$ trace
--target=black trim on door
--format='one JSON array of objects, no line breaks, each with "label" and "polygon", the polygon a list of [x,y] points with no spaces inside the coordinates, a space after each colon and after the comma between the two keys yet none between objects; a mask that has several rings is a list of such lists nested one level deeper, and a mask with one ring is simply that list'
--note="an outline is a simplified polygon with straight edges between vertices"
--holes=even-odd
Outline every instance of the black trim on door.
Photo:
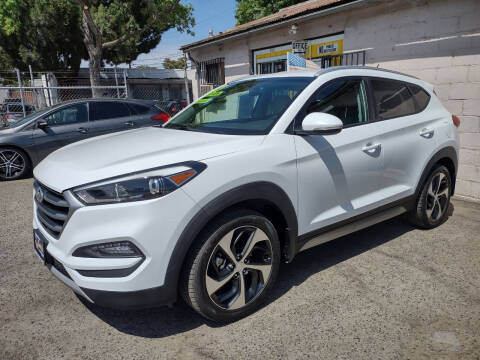
[{"label": "black trim on door", "polygon": [[371,78],[369,77],[364,77],[364,79],[366,86],[367,97],[368,99],[369,115],[372,123],[378,121],[378,116],[376,107],[375,100],[371,83]]},{"label": "black trim on door", "polygon": [[336,229],[340,228],[349,224],[369,217],[393,208],[400,206],[404,206],[408,212],[410,210],[414,208],[416,196],[412,195],[407,197],[382,206],[360,214],[338,222],[312,231],[299,236],[298,237],[296,247],[296,253],[309,241],[313,238]]}]

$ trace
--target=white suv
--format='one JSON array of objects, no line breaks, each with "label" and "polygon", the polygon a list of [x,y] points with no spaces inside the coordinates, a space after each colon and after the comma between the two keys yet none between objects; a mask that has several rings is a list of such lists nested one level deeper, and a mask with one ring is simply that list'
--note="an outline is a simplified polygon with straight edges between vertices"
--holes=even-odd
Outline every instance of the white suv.
[{"label": "white suv", "polygon": [[434,94],[431,85],[413,77],[390,71],[358,67],[339,67],[315,72],[280,73],[266,76],[251,76],[216,89],[191,105],[164,125],[96,137],[67,146],[53,153],[34,169],[34,242],[37,252],[53,274],[86,299],[99,305],[120,308],[138,308],[173,303],[179,293],[199,314],[216,321],[232,321],[255,311],[266,298],[275,281],[281,261],[290,262],[300,251],[404,213],[418,226],[431,229],[445,221],[450,197],[453,193],[457,166],[459,120],[445,109]]}]

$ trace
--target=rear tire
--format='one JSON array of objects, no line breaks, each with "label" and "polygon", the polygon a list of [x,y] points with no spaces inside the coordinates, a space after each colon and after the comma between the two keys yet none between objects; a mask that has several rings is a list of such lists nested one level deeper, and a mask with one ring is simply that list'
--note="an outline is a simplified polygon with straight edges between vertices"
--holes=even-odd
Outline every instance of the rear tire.
[{"label": "rear tire", "polygon": [[30,174],[31,170],[31,162],[27,154],[23,151],[16,148],[7,147],[3,148],[0,148],[0,181],[18,180]]},{"label": "rear tire", "polygon": [[425,182],[418,198],[415,209],[408,214],[408,217],[411,223],[421,228],[428,229],[434,228],[442,224],[447,218],[452,186],[450,172],[445,166],[439,164],[432,172]]},{"label": "rear tire", "polygon": [[262,215],[254,211],[248,210],[238,210],[220,218],[203,231],[196,243],[190,251],[182,273],[181,295],[190,306],[201,315],[211,320],[222,323],[235,321],[248,315],[257,310],[266,299],[276,279],[280,263],[280,245],[277,233],[272,223]]}]

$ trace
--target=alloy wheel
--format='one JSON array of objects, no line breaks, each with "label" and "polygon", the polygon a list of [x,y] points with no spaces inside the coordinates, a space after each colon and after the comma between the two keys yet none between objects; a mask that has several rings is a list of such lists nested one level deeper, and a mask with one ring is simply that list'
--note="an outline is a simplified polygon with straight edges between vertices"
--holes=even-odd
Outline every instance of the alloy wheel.
[{"label": "alloy wheel", "polygon": [[426,214],[429,220],[430,221],[435,222],[440,219],[447,209],[449,201],[449,193],[450,195],[449,183],[447,177],[444,173],[440,172],[432,177],[428,189],[426,199]]},{"label": "alloy wheel", "polygon": [[215,305],[225,310],[236,310],[242,308],[250,303],[262,292],[269,280],[272,269],[272,244],[265,232],[255,226],[243,226],[234,229],[226,234],[215,247],[209,259],[205,276],[206,288],[208,295]]},{"label": "alloy wheel", "polygon": [[5,179],[11,179],[15,178],[24,171],[26,164],[25,160],[22,154],[14,150],[8,149],[6,150],[0,150],[0,176]]}]

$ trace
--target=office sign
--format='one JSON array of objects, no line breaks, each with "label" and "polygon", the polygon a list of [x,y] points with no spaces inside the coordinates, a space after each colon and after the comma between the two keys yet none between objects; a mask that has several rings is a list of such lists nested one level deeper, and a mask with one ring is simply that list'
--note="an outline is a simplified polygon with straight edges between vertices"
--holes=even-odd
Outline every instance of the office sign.
[{"label": "office sign", "polygon": [[298,41],[294,41],[288,44],[279,45],[268,48],[253,50],[252,54],[253,60],[253,70],[255,74],[262,74],[287,71],[287,54],[291,52],[309,60],[320,63],[324,57],[340,55],[343,53],[343,49],[344,33],[306,40]]},{"label": "office sign", "polygon": [[292,52],[295,54],[304,54],[307,52],[308,46],[308,42],[306,41],[293,41],[292,44]]}]

